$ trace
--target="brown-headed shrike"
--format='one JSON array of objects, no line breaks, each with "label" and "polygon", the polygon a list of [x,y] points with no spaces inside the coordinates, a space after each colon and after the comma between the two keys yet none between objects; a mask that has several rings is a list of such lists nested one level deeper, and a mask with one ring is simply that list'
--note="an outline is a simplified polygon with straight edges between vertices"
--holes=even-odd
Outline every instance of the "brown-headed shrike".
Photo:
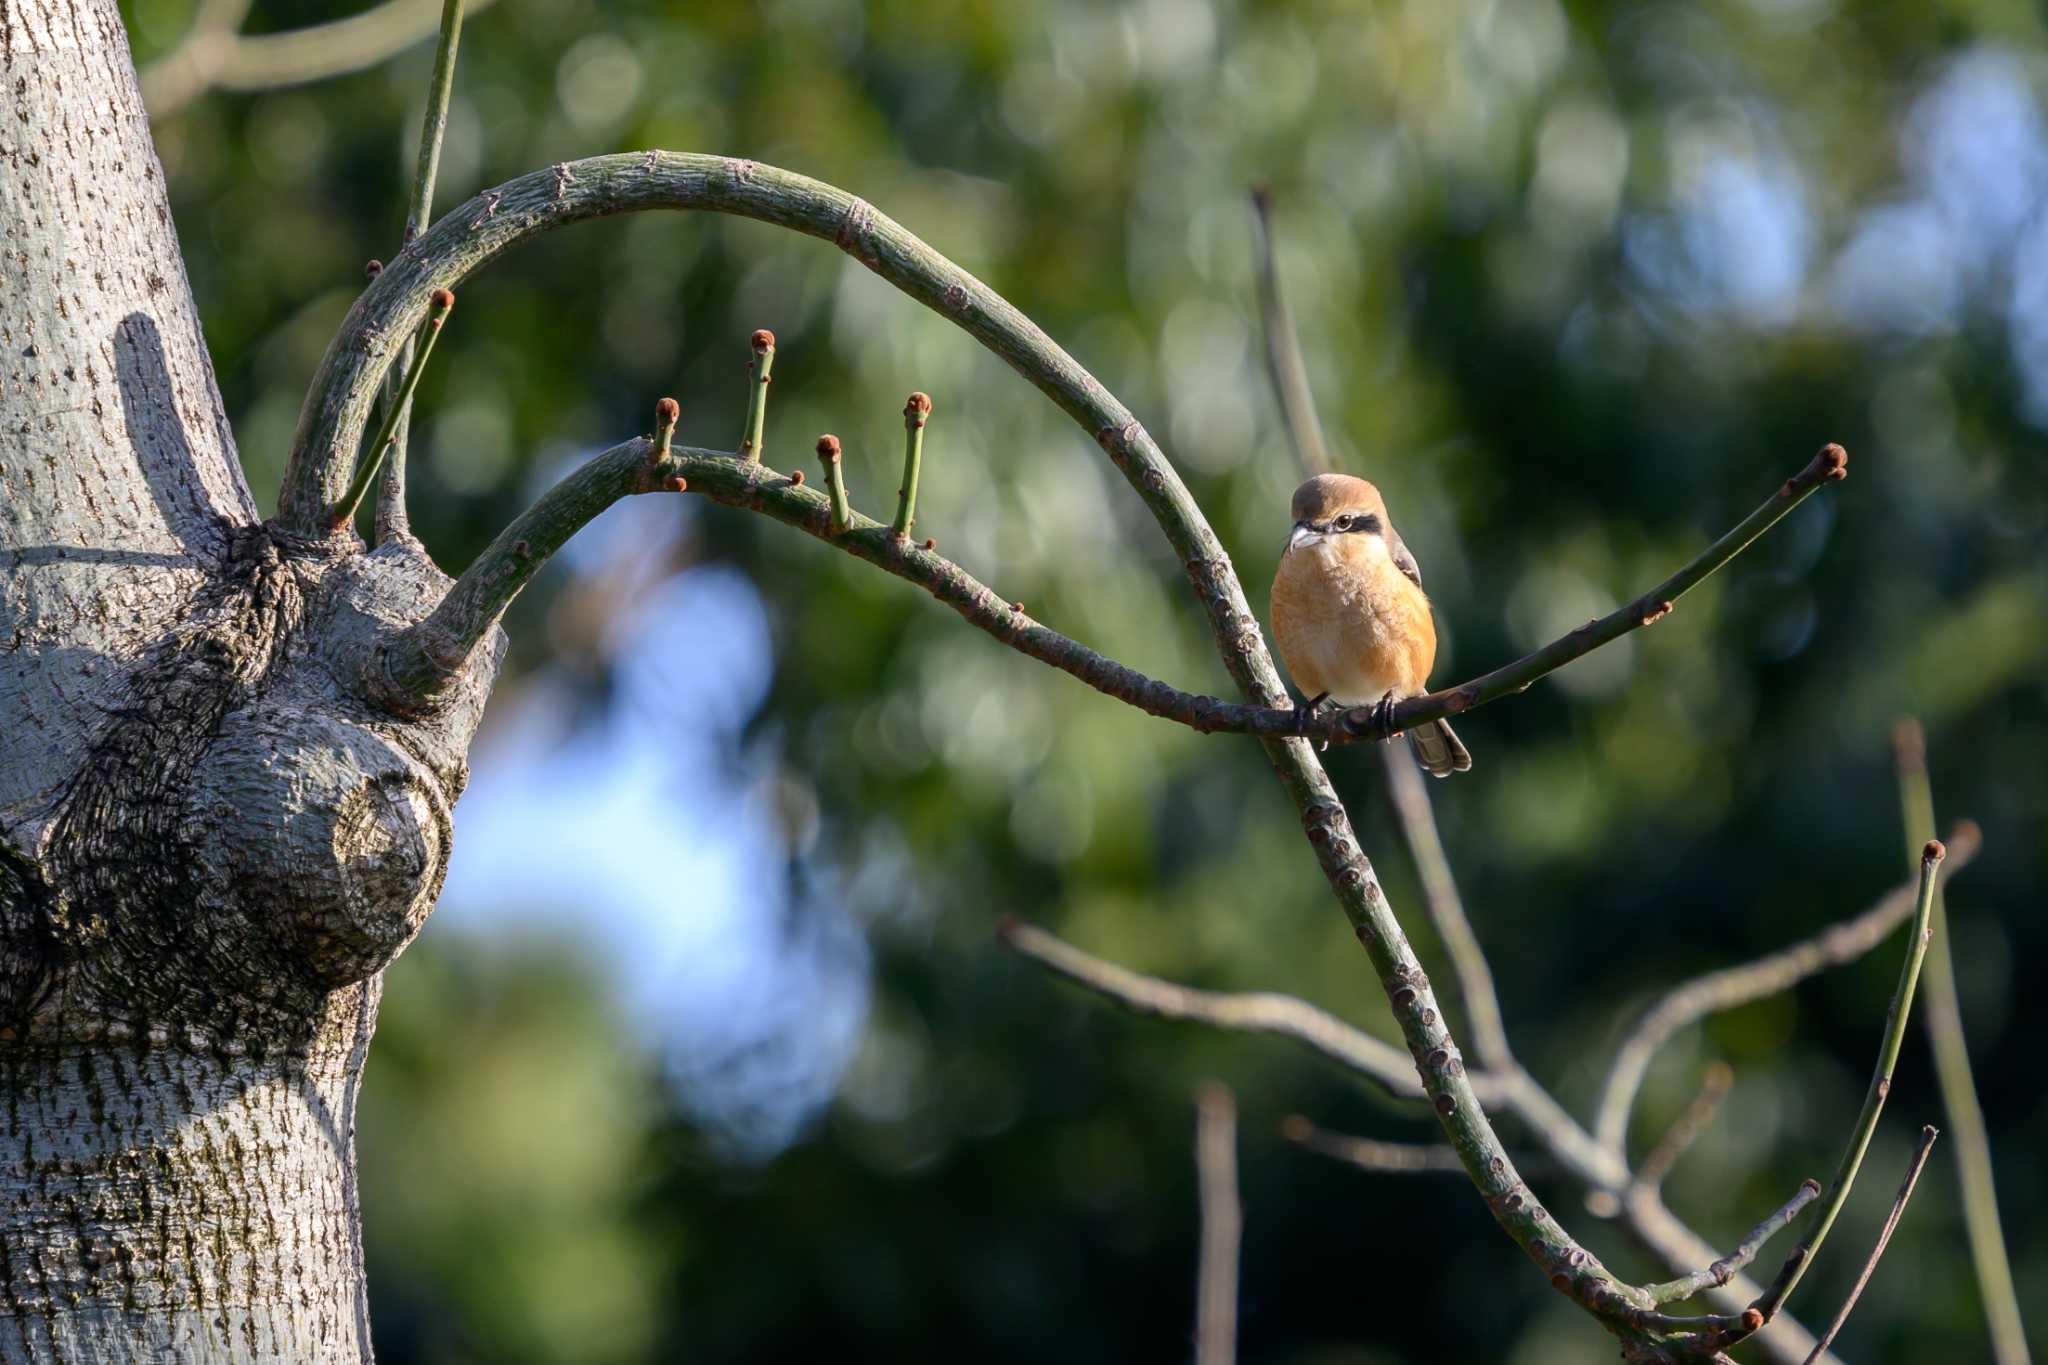
[{"label": "brown-headed shrike", "polygon": [[[1349,475],[1323,474],[1302,483],[1292,497],[1292,528],[1270,592],[1271,620],[1279,652],[1310,713],[1326,702],[1389,709],[1394,702],[1424,693],[1438,644],[1431,609],[1414,559],[1389,520],[1384,501],[1373,483]],[[1470,754],[1446,721],[1438,720],[1406,732],[1420,765],[1436,778],[1471,768]]]}]

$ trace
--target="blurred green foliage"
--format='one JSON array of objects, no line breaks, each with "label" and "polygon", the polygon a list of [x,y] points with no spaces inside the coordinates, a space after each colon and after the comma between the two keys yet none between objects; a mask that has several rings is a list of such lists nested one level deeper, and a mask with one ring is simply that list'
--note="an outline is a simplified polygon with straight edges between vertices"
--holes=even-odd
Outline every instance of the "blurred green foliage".
[{"label": "blurred green foliage", "polygon": [[[1294,477],[1256,354],[1245,186],[1274,185],[1283,268],[1339,459],[1381,483],[1439,607],[1442,680],[1487,668],[1641,590],[1749,508],[1827,438],[1852,450],[1851,473],[1660,624],[1467,721],[1477,771],[1433,790],[1522,1057],[1584,1113],[1627,1012],[1666,984],[1810,933],[1904,875],[1885,732],[1902,711],[1925,717],[1941,811],[1982,821],[1988,849],[1951,895],[1959,975],[2024,1303],[2048,1303],[2037,1048],[2048,1010],[2017,978],[2048,946],[2038,902],[2048,861],[2048,513],[2033,315],[2042,224],[2036,92],[2048,53],[2037,9],[2014,0],[1848,5],[1829,0],[988,3],[756,0],[713,6],[501,0],[467,28],[442,174],[442,207],[536,165],[644,145],[726,152],[789,166],[858,192],[990,282],[1090,365],[1162,437],[1260,601]],[[1273,1132],[1288,1111],[1380,1136],[1426,1138],[1430,1126],[1284,1046],[1123,1018],[998,953],[991,925],[1016,912],[1130,965],[1210,986],[1284,988],[1387,1032],[1369,979],[1254,745],[1143,718],[992,644],[901,584],[765,523],[692,507],[670,560],[745,571],[772,613],[774,687],[739,745],[786,793],[789,877],[858,916],[873,948],[874,1007],[841,1097],[790,1150],[755,1164],[709,1134],[576,949],[431,933],[392,972],[360,1120],[377,1346],[386,1362],[808,1359],[1177,1360],[1188,1356],[1193,1296],[1192,1085],[1214,1074],[1240,1091],[1245,1192],[1244,1359],[1321,1365],[1605,1359],[1605,1341],[1534,1276],[1457,1181],[1362,1175],[1285,1149]],[[735,220],[647,216],[547,237],[471,281],[422,387],[415,430],[414,529],[457,571],[566,459],[645,428],[654,398],[675,393],[689,443],[736,440],[749,331],[779,334],[766,459],[797,468],[820,430],[842,435],[856,504],[886,516],[907,392],[934,394],[919,529],[1042,620],[1181,686],[1228,690],[1173,559],[1090,440],[990,358],[822,244]],[[192,277],[252,486],[270,502],[306,380],[373,258],[394,251],[431,54],[425,43],[380,68],[303,89],[201,99],[156,128]],[[1670,1182],[1672,1205],[1722,1245],[1806,1175],[1828,1170],[1865,1079],[1895,961],[1890,951],[1680,1038],[1650,1077],[1637,1137],[1649,1141],[1716,1056],[1738,1076],[1723,1116]],[[1844,1349],[1867,1363],[1981,1358],[1983,1338],[1946,1155],[1939,1152]],[[555,568],[517,606],[500,712],[543,672],[606,704],[617,584]],[[1794,1309],[1821,1318],[1837,1303],[1920,1121],[1941,1122],[1924,1046],[1913,1040],[1859,1197]],[[1421,951],[1439,965],[1368,754],[1333,752],[1330,763]],[[1617,1269],[1654,1279],[1654,1267],[1561,1186],[1543,1193]],[[135,0],[137,56],[160,55],[190,22],[188,0]],[[1944,144],[1938,102],[2004,92],[2023,101]],[[290,29],[343,8],[304,0],[258,5],[250,29]],[[1887,255],[1886,224],[1932,223],[1934,247]]]}]

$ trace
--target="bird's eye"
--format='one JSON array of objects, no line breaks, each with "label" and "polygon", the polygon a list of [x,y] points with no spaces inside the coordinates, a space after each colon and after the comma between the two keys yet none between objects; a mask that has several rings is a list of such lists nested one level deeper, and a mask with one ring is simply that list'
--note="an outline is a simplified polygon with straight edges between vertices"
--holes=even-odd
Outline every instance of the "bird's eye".
[{"label": "bird's eye", "polygon": [[1348,514],[1337,517],[1334,521],[1334,529],[1340,532],[1347,532],[1353,529],[1355,522],[1355,518]]}]

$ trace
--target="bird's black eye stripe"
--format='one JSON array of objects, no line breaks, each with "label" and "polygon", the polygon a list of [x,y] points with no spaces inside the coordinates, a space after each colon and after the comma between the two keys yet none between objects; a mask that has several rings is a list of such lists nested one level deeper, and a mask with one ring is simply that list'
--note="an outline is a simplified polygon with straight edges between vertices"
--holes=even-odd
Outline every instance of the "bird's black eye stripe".
[{"label": "bird's black eye stripe", "polygon": [[1332,529],[1337,532],[1360,532],[1375,534],[1380,532],[1381,526],[1378,517],[1368,514],[1346,514],[1333,519]]}]

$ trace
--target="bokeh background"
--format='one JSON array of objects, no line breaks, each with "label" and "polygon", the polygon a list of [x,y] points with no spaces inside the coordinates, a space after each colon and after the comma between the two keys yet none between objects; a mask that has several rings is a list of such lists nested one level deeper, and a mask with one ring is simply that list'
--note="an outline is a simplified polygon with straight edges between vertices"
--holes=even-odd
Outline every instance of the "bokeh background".
[{"label": "bokeh background", "polygon": [[[1282,266],[1341,463],[1379,481],[1425,571],[1445,637],[1438,678],[1477,673],[1646,588],[1834,439],[1853,469],[1671,617],[1464,723],[1478,768],[1433,792],[1521,1056],[1583,1115],[1626,1018],[1668,983],[1776,946],[1856,910],[1906,872],[1886,734],[1902,712],[1925,717],[1940,810],[1982,821],[1988,849],[1950,896],[1958,971],[2023,1299],[2048,1350],[2040,1045],[2048,1004],[2024,983],[2044,952],[2048,619],[2048,32],[2023,0],[1305,1],[738,1],[716,5],[500,0],[467,24],[438,203],[574,155],[654,146],[733,153],[798,169],[858,192],[992,283],[1089,364],[1162,438],[1262,603],[1294,474],[1259,362],[1246,186],[1274,185]],[[911,588],[771,524],[683,499],[637,499],[610,512],[520,599],[440,912],[391,975],[360,1119],[376,1344],[383,1361],[1185,1360],[1190,1352],[1195,1251],[1191,1089],[1213,1076],[1239,1091],[1244,1197],[1243,1359],[1309,1365],[1607,1360],[1610,1343],[1541,1282],[1457,1179],[1366,1175],[1283,1144],[1284,1114],[1379,1137],[1427,1139],[1430,1123],[1286,1045],[1125,1017],[1001,952],[991,928],[1014,913],[1133,966],[1213,987],[1288,989],[1385,1034],[1384,1005],[1254,745],[1145,718],[979,636]],[[422,387],[414,443],[415,527],[451,573],[572,461],[645,427],[655,397],[676,394],[690,443],[736,441],[749,331],[780,336],[766,458],[799,468],[821,430],[843,436],[856,503],[884,513],[897,476],[903,395],[934,394],[920,522],[960,562],[1058,628],[1183,687],[1228,690],[1170,552],[1088,438],[968,340],[817,241],[711,216],[649,216],[552,234],[470,282]],[[373,258],[395,251],[432,53],[426,41],[368,71],[292,90],[206,93],[155,120],[183,244],[251,484],[269,506],[305,383]],[[1651,1075],[1636,1150],[1687,1100],[1705,1060],[1733,1064],[1734,1094],[1668,1188],[1673,1205],[1722,1246],[1834,1155],[1864,1089],[1896,949],[1680,1036]],[[1949,1155],[1941,1149],[1843,1346],[1860,1363],[1986,1358]],[[1794,1308],[1824,1320],[1862,1257],[1920,1122],[1943,1120],[1916,1031],[1856,1202]],[[1369,752],[1334,752],[1331,766],[1425,959],[1440,966]],[[1662,1276],[1566,1184],[1537,1187],[1624,1274]],[[192,26],[192,0],[128,5],[145,67]],[[363,6],[263,0],[247,31],[291,29]]]}]

